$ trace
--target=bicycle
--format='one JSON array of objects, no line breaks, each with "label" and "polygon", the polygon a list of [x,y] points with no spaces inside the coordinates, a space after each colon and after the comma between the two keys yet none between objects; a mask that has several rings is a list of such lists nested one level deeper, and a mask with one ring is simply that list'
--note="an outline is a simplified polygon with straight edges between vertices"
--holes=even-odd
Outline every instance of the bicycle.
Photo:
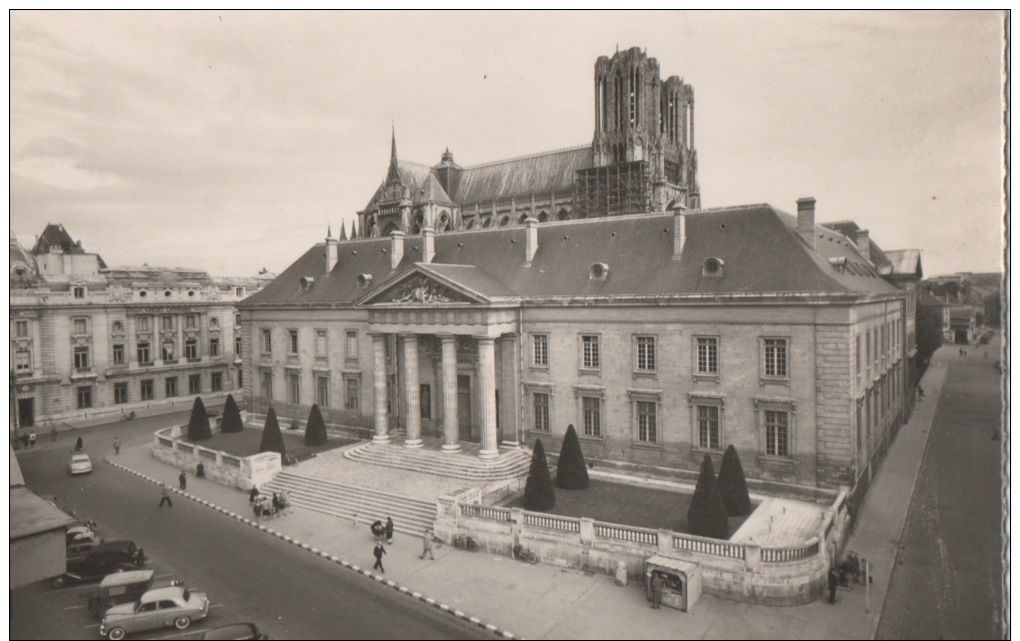
[{"label": "bicycle", "polygon": [[534,552],[525,548],[522,545],[518,544],[512,547],[512,559],[523,561],[533,565],[537,564],[539,561],[538,555]]}]

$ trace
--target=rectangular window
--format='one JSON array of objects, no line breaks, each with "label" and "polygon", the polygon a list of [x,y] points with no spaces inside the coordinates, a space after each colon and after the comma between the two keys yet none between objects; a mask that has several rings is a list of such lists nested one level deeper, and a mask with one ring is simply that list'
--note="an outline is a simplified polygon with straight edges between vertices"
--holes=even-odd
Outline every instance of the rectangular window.
[{"label": "rectangular window", "polygon": [[787,339],[764,339],[763,343],[764,347],[764,374],[767,377],[778,378],[788,378],[788,372]]},{"label": "rectangular window", "polygon": [[85,318],[74,318],[73,321],[73,330],[75,335],[83,335],[88,334],[88,320]]},{"label": "rectangular window", "polygon": [[636,404],[638,435],[638,440],[647,443],[655,443],[658,441],[657,432],[657,403],[653,401],[642,401],[638,400]]},{"label": "rectangular window", "polygon": [[149,401],[154,399],[154,382],[152,379],[140,380],[140,398],[144,401]]},{"label": "rectangular window", "polygon": [[185,316],[185,329],[197,329],[198,325],[198,315],[190,314]]},{"label": "rectangular window", "polygon": [[709,449],[716,450],[720,449],[720,415],[718,406],[704,405],[696,405],[698,426],[698,447],[704,449]]},{"label": "rectangular window", "polygon": [[32,371],[32,363],[31,352],[27,350],[18,350],[16,353],[16,366],[15,368],[17,373],[26,373]]},{"label": "rectangular window", "polygon": [[241,325],[242,315],[239,313],[235,313],[235,327],[240,327]]},{"label": "rectangular window", "polygon": [[697,340],[697,355],[696,372],[697,374],[713,376],[718,374],[718,339],[713,337],[699,337]]},{"label": "rectangular window", "polygon": [[77,387],[77,403],[78,409],[88,409],[92,407],[92,389],[90,385],[89,387]]},{"label": "rectangular window", "polygon": [[288,381],[288,401],[292,404],[300,404],[300,375],[295,373],[291,373],[287,375]]},{"label": "rectangular window", "polygon": [[136,327],[137,331],[150,331],[151,327],[151,321],[149,316],[138,316],[136,319]]},{"label": "rectangular window", "polygon": [[270,329],[262,329],[262,352],[267,354],[271,353],[272,349],[272,337]]},{"label": "rectangular window", "polygon": [[271,371],[262,371],[261,380],[261,387],[262,399],[267,402],[271,402],[274,400],[273,395],[273,375]]},{"label": "rectangular window", "polygon": [[149,343],[139,343],[137,347],[137,359],[139,364],[144,365],[152,364],[152,357]]},{"label": "rectangular window", "polygon": [[317,404],[322,408],[329,408],[329,376],[316,376]]},{"label": "rectangular window", "polygon": [[289,338],[289,347],[290,349],[289,354],[294,355],[298,354],[298,330],[294,329],[288,330]]},{"label": "rectangular window", "polygon": [[239,297],[243,297],[245,294],[245,289],[246,288],[238,286],[240,287],[235,287],[235,295]]},{"label": "rectangular window", "polygon": [[602,437],[601,406],[602,399],[598,397],[582,396],[582,403],[583,424],[584,430],[583,435],[593,437]]},{"label": "rectangular window", "polygon": [[549,336],[546,334],[536,334],[532,336],[533,344],[533,359],[532,363],[534,366],[545,367],[549,366],[548,353],[548,342]]},{"label": "rectangular window", "polygon": [[29,335],[29,322],[26,320],[17,320],[15,323],[15,335],[20,338],[27,338]]},{"label": "rectangular window", "polygon": [[546,432],[550,431],[550,420],[549,397],[548,393],[535,392],[533,395],[534,411],[534,430]]},{"label": "rectangular window", "polygon": [[862,377],[862,356],[861,335],[856,335],[855,352],[856,356],[855,361],[855,371],[857,384],[860,385]]},{"label": "rectangular window", "polygon": [[211,338],[209,341],[209,353],[210,357],[215,358],[220,355],[220,338]]},{"label": "rectangular window", "polygon": [[113,354],[112,359],[114,365],[123,365],[125,361],[125,348],[123,344],[113,344]]},{"label": "rectangular window", "polygon": [[186,339],[185,350],[185,356],[189,362],[191,362],[199,360],[198,345],[198,340],[193,338]]},{"label": "rectangular window", "polygon": [[346,330],[345,335],[346,343],[345,347],[346,351],[345,353],[347,359],[354,360],[358,359],[359,354],[358,345],[358,332],[355,330]]},{"label": "rectangular window", "polygon": [[165,380],[166,396],[169,397],[176,397],[178,394],[178,381],[177,377],[169,377]]},{"label": "rectangular window", "polygon": [[766,454],[771,456],[784,457],[790,457],[789,428],[789,414],[784,411],[765,410],[765,426]]},{"label": "rectangular window", "polygon": [[73,288],[73,297],[76,299],[84,299],[86,292],[86,288],[81,286],[77,286]]},{"label": "rectangular window", "polygon": [[115,383],[114,388],[114,400],[115,404],[126,404],[128,401],[128,383]]},{"label": "rectangular window", "polygon": [[870,382],[872,378],[872,341],[871,330],[869,329],[866,334],[866,346],[865,357],[867,365],[867,382]]},{"label": "rectangular window", "polygon": [[78,346],[74,348],[74,365],[76,369],[87,369],[90,367],[89,348],[88,346]]},{"label": "rectangular window", "polygon": [[175,342],[171,341],[165,341],[162,345],[161,356],[163,361],[172,363],[176,362],[176,349]]},{"label": "rectangular window", "polygon": [[600,369],[599,335],[582,335],[582,367],[585,369]]},{"label": "rectangular window", "polygon": [[345,382],[346,390],[346,409],[350,411],[360,411],[360,379],[351,377],[353,378],[347,378]]},{"label": "rectangular window", "polygon": [[234,340],[235,354],[236,357],[240,357],[242,354],[242,338],[240,335],[236,335]]},{"label": "rectangular window", "polygon": [[321,329],[316,331],[315,353],[317,358],[325,358],[328,354],[328,330]]},{"label": "rectangular window", "polygon": [[223,387],[222,378],[222,373],[218,372],[211,373],[211,392],[218,392],[222,391]]},{"label": "rectangular window", "polygon": [[189,395],[201,394],[201,374],[195,374],[193,375],[189,375]]},{"label": "rectangular window", "polygon": [[655,337],[636,337],[636,370],[643,372],[654,372],[656,368]]},{"label": "rectangular window", "polygon": [[171,330],[175,329],[175,317],[167,315],[168,316],[163,316],[161,321],[163,330]]}]

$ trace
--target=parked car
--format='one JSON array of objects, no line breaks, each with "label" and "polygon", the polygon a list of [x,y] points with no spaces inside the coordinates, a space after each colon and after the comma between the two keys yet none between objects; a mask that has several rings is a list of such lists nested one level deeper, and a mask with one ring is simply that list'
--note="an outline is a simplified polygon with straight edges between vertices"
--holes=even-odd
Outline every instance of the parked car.
[{"label": "parked car", "polygon": [[97,580],[115,572],[140,568],[144,565],[145,559],[144,551],[131,541],[110,541],[94,545],[84,556],[76,557],[69,557],[67,561],[67,572],[63,575],[54,578],[51,582],[54,588],[60,588],[70,582]]},{"label": "parked car", "polygon": [[205,640],[269,640],[274,638],[260,631],[256,624],[252,623],[236,623],[211,629],[206,632],[201,638]]},{"label": "parked car", "polygon": [[87,454],[78,452],[80,453],[72,453],[68,463],[68,467],[70,474],[74,475],[91,473],[92,469],[92,463],[90,458]]},{"label": "parked car", "polygon": [[153,570],[136,570],[120,572],[108,575],[102,579],[96,591],[89,597],[88,606],[89,611],[101,618],[108,608],[124,603],[135,602],[146,592],[156,588],[178,586],[183,585],[182,581],[172,577],[162,577],[157,579]]},{"label": "parked car", "polygon": [[204,619],[209,614],[209,598],[205,593],[193,592],[183,587],[177,586],[154,589],[147,591],[135,602],[116,605],[108,609],[102,619],[99,633],[112,641],[120,641],[126,634],[172,626],[180,630],[188,629],[193,619]]}]

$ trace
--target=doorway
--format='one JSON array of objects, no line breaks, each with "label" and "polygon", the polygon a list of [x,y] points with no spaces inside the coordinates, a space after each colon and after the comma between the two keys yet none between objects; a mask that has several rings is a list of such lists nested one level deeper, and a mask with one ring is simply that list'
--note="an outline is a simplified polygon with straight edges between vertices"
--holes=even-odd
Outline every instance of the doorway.
[{"label": "doorway", "polygon": [[18,398],[18,419],[20,427],[34,427],[34,398]]},{"label": "doorway", "polygon": [[459,428],[459,440],[473,442],[476,440],[472,437],[472,393],[471,376],[466,374],[458,374],[457,381],[458,420]]}]

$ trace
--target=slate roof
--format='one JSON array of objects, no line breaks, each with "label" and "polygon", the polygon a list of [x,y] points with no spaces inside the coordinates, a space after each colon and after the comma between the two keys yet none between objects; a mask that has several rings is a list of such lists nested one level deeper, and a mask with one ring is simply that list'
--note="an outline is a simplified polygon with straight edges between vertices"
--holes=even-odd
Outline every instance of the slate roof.
[{"label": "slate roof", "polygon": [[[858,224],[853,221],[838,221],[830,223],[823,223],[822,226],[837,231],[845,236],[852,242],[856,242],[857,232],[861,230]],[[886,254],[869,234],[869,247],[870,259],[874,266],[878,268],[887,267],[892,269],[892,263]]]},{"label": "slate roof", "polygon": [[890,261],[894,274],[901,275],[910,275],[919,278],[923,278],[923,271],[921,265],[921,258],[919,249],[908,249],[904,250],[892,250],[885,252],[886,258]]},{"label": "slate roof", "polygon": [[573,188],[577,171],[593,166],[590,146],[584,146],[560,150],[468,167],[459,172],[455,172],[450,191],[456,202],[468,206],[517,196],[530,198],[533,193],[539,198],[551,193]]},{"label": "slate roof", "polygon": [[[35,245],[32,250],[32,254],[37,255],[50,253],[52,247],[59,247],[64,253],[73,254],[87,254],[79,242],[74,241],[62,224],[55,224],[49,223],[45,228],[37,240]],[[100,268],[106,268],[107,266],[101,257],[97,253],[96,257]]]},{"label": "slate roof", "polygon": [[[430,264],[417,267],[494,300],[588,297],[620,298],[693,295],[718,296],[777,294],[890,295],[900,292],[863,259],[849,240],[822,227],[816,227],[815,251],[796,233],[796,217],[764,204],[685,213],[687,238],[681,258],[673,261],[674,215],[649,214],[549,223],[537,226],[539,246],[531,266],[525,264],[525,226],[437,234],[434,238],[435,256]],[[422,237],[406,236],[402,260],[395,271],[390,269],[390,238],[350,241],[339,244],[339,262],[330,274],[325,274],[324,244],[315,245],[263,289],[244,301],[243,305],[350,305],[390,286],[416,268],[422,259]],[[723,262],[722,277],[703,276],[703,264],[711,257]],[[590,278],[592,264],[603,263],[610,268],[604,280]],[[359,273],[373,276],[369,285],[360,289],[357,283]],[[311,288],[302,289],[299,280],[306,275],[315,279]]]}]

